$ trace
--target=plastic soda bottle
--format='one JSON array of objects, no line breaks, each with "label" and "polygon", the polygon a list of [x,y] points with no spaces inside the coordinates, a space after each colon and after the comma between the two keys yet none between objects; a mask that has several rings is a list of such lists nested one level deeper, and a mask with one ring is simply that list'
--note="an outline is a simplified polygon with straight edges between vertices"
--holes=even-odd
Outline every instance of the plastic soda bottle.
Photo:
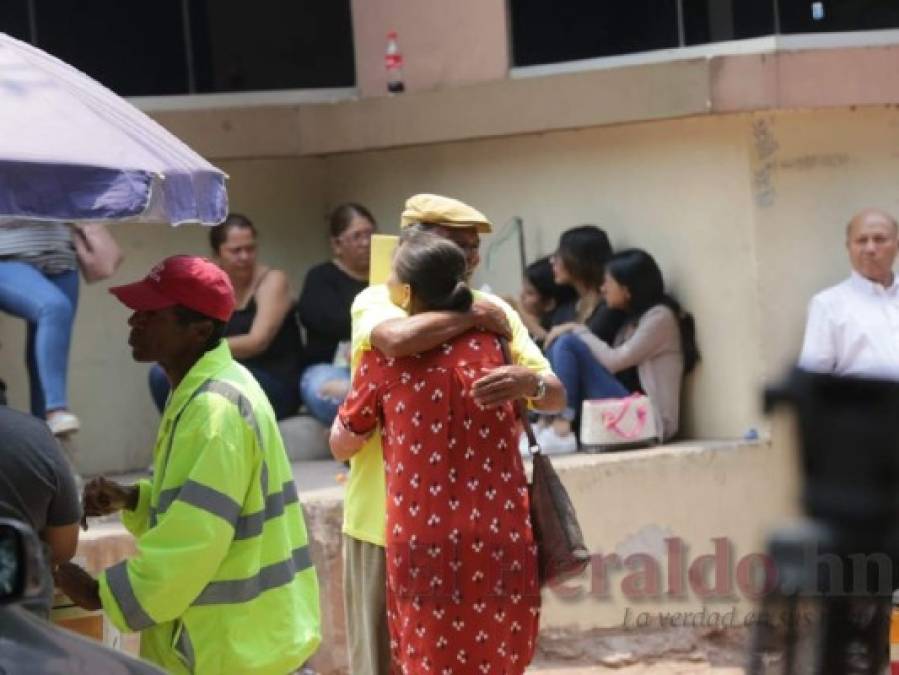
[{"label": "plastic soda bottle", "polygon": [[402,93],[405,89],[403,78],[403,58],[398,45],[396,31],[390,31],[387,36],[387,44],[385,56],[385,63],[387,78],[387,89],[390,94]]}]

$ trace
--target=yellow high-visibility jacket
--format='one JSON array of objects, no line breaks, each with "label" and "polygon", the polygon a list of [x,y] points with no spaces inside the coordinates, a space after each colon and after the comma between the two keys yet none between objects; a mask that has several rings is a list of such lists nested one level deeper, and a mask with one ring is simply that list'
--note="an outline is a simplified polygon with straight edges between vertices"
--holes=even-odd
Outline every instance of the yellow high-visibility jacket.
[{"label": "yellow high-visibility jacket", "polygon": [[171,395],[163,415],[154,452],[153,480],[139,482],[140,496],[136,509],[123,515],[124,524],[137,538],[137,555],[106,570],[99,579],[102,606],[120,630],[141,631],[141,656],[174,673],[243,673],[283,675],[298,668],[316,649],[321,641],[318,580],[310,558],[305,525],[290,467],[271,405],[251,374],[234,360],[224,339],[219,346],[203,355]]}]

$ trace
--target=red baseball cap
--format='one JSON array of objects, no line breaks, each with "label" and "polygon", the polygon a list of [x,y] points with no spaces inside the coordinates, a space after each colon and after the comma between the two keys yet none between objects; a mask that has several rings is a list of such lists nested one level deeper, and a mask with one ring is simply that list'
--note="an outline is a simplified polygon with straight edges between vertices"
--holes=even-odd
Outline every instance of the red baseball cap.
[{"label": "red baseball cap", "polygon": [[167,258],[155,266],[143,280],[130,284],[109,288],[110,292],[126,306],[136,311],[154,311],[177,305],[181,305],[211,318],[226,322],[231,318],[235,305],[234,291],[229,278],[225,272],[209,259],[195,256],[178,255]]}]

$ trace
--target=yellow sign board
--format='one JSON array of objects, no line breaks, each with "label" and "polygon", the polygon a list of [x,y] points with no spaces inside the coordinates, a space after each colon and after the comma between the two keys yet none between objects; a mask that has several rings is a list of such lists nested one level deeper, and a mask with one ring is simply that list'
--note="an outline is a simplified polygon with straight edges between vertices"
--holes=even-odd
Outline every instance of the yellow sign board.
[{"label": "yellow sign board", "polygon": [[399,242],[399,237],[394,235],[376,234],[372,236],[370,254],[370,275],[369,279],[370,285],[382,284],[386,282],[390,274],[393,254]]}]

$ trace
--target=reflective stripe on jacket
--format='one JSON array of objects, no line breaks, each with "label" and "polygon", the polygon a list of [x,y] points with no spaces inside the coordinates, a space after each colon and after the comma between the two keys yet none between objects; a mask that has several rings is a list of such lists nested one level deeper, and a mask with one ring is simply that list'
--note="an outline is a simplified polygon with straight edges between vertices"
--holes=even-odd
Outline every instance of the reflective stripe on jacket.
[{"label": "reflective stripe on jacket", "polygon": [[318,583],[308,550],[306,529],[291,470],[271,406],[251,374],[233,360],[225,342],[199,359],[170,397],[163,415],[154,452],[153,481],[141,481],[137,509],[122,516],[126,526],[137,538],[137,555],[106,570],[100,578],[101,601],[112,622],[122,630],[141,631],[141,655],[172,672],[285,674],[299,667],[316,649],[320,641]]}]

